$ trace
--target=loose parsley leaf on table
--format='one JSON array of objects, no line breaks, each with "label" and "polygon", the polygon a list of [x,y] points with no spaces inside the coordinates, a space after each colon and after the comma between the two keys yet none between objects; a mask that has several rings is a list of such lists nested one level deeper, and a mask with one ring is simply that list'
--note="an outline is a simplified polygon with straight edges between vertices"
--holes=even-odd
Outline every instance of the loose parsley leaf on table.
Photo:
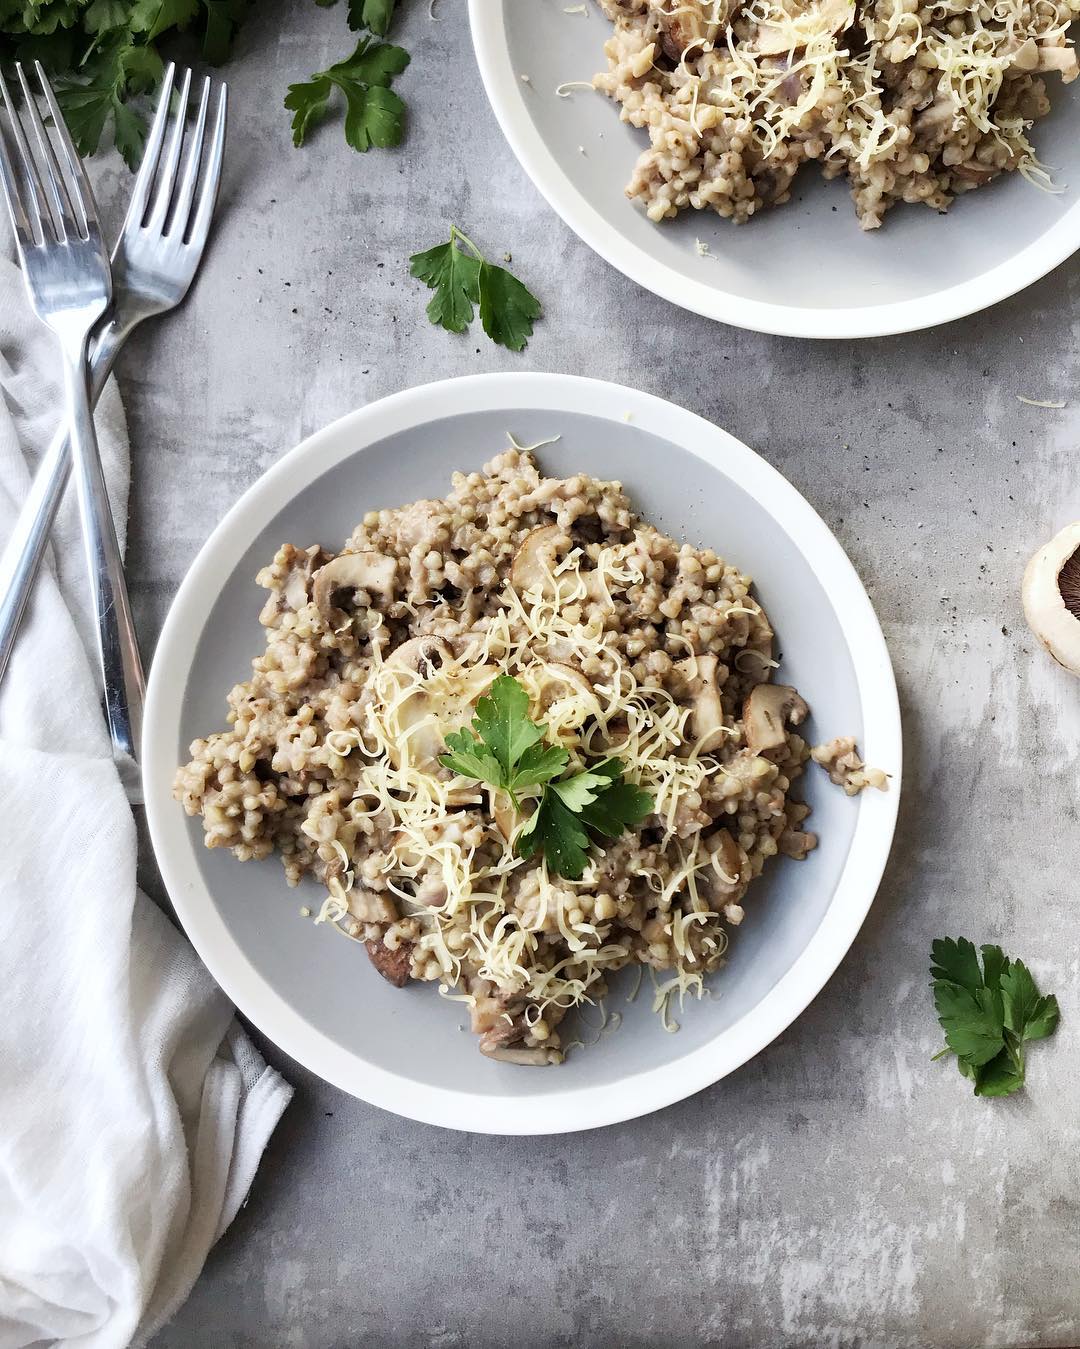
[{"label": "loose parsley leaf on table", "polygon": [[542,308],[538,299],[506,268],[488,262],[473,242],[456,225],[451,225],[449,242],[410,256],[410,273],[436,292],[426,310],[430,322],[456,333],[464,331],[471,322],[478,306],[484,331],[493,341],[514,351],[522,351],[533,331],[533,321],[541,316]]},{"label": "loose parsley leaf on table", "polygon": [[518,834],[514,844],[519,856],[527,857],[542,849],[550,871],[569,879],[579,879],[588,861],[587,850],[595,839],[614,838],[646,817],[655,805],[649,794],[624,780],[622,764],[614,758],[561,779],[570,759],[566,750],[543,742],[547,727],[530,720],[528,694],[518,681],[504,674],[494,681],[488,695],[479,699],[471,730],[463,729],[445,735],[447,750],[439,762],[452,771],[506,792],[520,814],[519,793],[526,787],[544,788],[533,813]]},{"label": "loose parsley leaf on table", "polygon": [[946,1048],[935,1058],[954,1053],[960,1073],[973,1082],[976,1096],[1004,1096],[1023,1088],[1025,1077],[1024,1043],[1050,1036],[1058,1026],[1059,1010],[1055,995],[1041,996],[1030,973],[1022,961],[1005,957],[1000,947],[989,945],[981,947],[982,968],[973,943],[965,939],[942,938],[933,942],[931,973],[935,1005],[946,1039]]},{"label": "loose parsley leaf on table", "polygon": [[332,92],[336,88],[343,94],[346,104],[345,131],[347,142],[357,151],[367,151],[371,146],[388,147],[401,143],[404,127],[405,104],[390,88],[393,78],[408,67],[410,57],[402,48],[373,40],[367,34],[359,39],[356,49],[348,58],[312,75],[311,80],[290,85],[284,104],[294,114],[292,124],[294,145],[301,146],[312,128],[326,117]]}]

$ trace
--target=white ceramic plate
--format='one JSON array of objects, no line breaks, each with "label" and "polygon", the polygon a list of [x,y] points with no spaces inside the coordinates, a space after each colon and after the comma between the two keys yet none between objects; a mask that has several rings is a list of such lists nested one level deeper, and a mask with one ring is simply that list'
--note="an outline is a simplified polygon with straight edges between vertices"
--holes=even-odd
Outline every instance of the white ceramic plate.
[{"label": "white ceramic plate", "polygon": [[[806,1007],[846,953],[871,903],[890,848],[899,797],[901,748],[897,699],[887,651],[869,600],[839,544],[802,496],[755,453],[707,422],[660,399],[611,384],[557,375],[493,373],[415,388],[353,413],[313,436],[287,455],[244,495],[206,542],[174,600],[157,647],[147,697],[144,760],[146,807],[158,863],[176,911],[203,960],[238,1008],[287,1053],[328,1080],[374,1104],[421,1121],[487,1133],[547,1133],[608,1124],[657,1109],[713,1083],[760,1051]],[[804,863],[777,858],[754,888],[727,967],[712,980],[713,996],[686,1004],[679,1035],[665,1034],[645,992],[631,1004],[617,987],[610,1001],[624,1016],[623,1026],[555,1068],[526,1070],[480,1056],[460,1006],[441,1000],[430,983],[396,990],[379,977],[357,945],[300,917],[301,904],[317,911],[324,893],[315,883],[290,891],[277,859],[241,864],[221,850],[205,850],[199,820],[188,820],[170,795],[173,774],[193,737],[224,726],[225,695],[264,646],[258,615],[264,596],[252,579],[282,542],[338,548],[367,510],[446,493],[452,469],[476,469],[506,445],[509,431],[523,444],[562,436],[537,454],[544,469],[621,479],[646,517],[681,538],[713,546],[751,572],[779,636],[783,679],[797,684],[814,711],[808,734],[816,739],[855,733],[871,762],[892,774],[891,790],[850,800],[812,766],[804,782],[821,845]]]},{"label": "white ceramic plate", "polygon": [[[1047,80],[1054,111],[1031,132],[1036,151],[1067,190],[1056,196],[1038,190],[1015,173],[958,200],[944,217],[921,206],[898,205],[889,213],[881,230],[861,232],[844,182],[825,183],[812,165],[803,167],[790,202],[737,228],[710,212],[684,212],[679,219],[655,225],[623,193],[638,154],[647,146],[647,133],[620,123],[616,104],[584,88],[560,98],[553,91],[564,81],[587,81],[606,65],[601,48],[612,27],[591,0],[585,18],[564,0],[468,0],[478,64],[492,107],[517,158],[549,203],[590,247],[633,280],[678,305],[729,324],[769,333],[818,338],[858,338],[924,328],[972,313],[1017,292],[1050,271],[1080,246],[1080,80],[1068,87],[1052,76]],[[710,256],[699,256],[694,240],[707,244]]]}]

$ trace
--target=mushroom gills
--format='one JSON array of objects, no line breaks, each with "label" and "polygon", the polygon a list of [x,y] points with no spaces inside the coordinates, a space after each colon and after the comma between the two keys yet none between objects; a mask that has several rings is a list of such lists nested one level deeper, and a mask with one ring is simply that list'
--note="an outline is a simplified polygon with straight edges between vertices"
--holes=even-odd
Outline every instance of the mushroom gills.
[{"label": "mushroom gills", "polygon": [[334,597],[343,591],[364,592],[387,603],[392,599],[397,568],[396,559],[371,551],[342,553],[315,571],[312,582],[312,597],[324,618],[330,619],[334,611]]},{"label": "mushroom gills", "polygon": [[1074,674],[1080,674],[1080,521],[1065,527],[1037,552],[1029,562],[1023,578],[1022,595],[1025,616],[1029,626],[1044,648],[1061,666]]}]

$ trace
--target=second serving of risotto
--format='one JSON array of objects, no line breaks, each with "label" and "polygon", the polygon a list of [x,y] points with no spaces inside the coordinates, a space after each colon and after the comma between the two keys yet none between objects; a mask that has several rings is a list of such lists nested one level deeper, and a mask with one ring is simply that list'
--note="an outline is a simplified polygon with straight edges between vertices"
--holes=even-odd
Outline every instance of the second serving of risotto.
[{"label": "second serving of risotto", "polygon": [[[795,689],[774,682],[773,631],[744,574],[710,550],[677,543],[639,519],[618,482],[542,477],[531,453],[514,447],[475,473],[456,473],[448,497],[368,513],[340,553],[285,544],[257,579],[270,593],[261,615],[267,641],[248,678],[228,694],[228,728],[195,741],[174,788],[189,814],[201,814],[207,847],[229,847],[241,861],[280,853],[290,883],[311,872],[327,889],[317,916],[363,945],[377,971],[398,986],[421,979],[468,1006],[482,1052],[515,1063],[559,1063],[565,1050],[558,1027],[570,1008],[602,998],[609,974],[629,965],[650,969],[655,1006],[670,1027],[670,999],[704,992],[704,979],[723,964],[730,931],[743,920],[747,888],[776,853],[803,859],[817,841],[804,827],[809,808],[790,795],[812,752],[796,730],[810,710]],[[852,742],[839,739],[814,754],[847,791],[885,784],[883,775],[863,766]],[[560,821],[575,838],[576,863],[556,846],[535,848],[539,829]],[[497,766],[517,763],[512,783]]]},{"label": "second serving of risotto", "polygon": [[657,222],[686,208],[712,210],[739,223],[789,198],[795,174],[806,161],[816,161],[827,178],[847,176],[861,226],[875,229],[891,205],[903,201],[943,210],[957,197],[1012,169],[1047,187],[1051,184],[1028,139],[1028,129],[1050,109],[1046,76],[1075,79],[1079,65],[1067,31],[1080,12],[1080,0],[598,0],[615,29],[605,48],[609,67],[593,83],[620,104],[622,119],[648,132],[650,146],[641,153],[627,190]]}]

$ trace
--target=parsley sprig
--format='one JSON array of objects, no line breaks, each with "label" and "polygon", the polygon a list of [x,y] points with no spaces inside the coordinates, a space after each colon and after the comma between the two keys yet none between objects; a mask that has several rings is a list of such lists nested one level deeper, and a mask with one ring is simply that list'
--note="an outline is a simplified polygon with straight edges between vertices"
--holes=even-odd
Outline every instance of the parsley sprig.
[{"label": "parsley sprig", "polygon": [[540,301],[507,269],[487,261],[475,244],[453,223],[448,242],[410,256],[410,274],[424,282],[435,293],[427,307],[427,316],[432,323],[455,333],[462,333],[472,321],[478,305],[484,331],[493,341],[514,351],[522,351],[533,331],[533,321],[542,315]]},{"label": "parsley sprig", "polygon": [[[362,34],[352,55],[303,81],[290,85],[284,103],[292,114],[293,145],[302,147],[310,131],[327,117],[335,89],[345,98],[345,139],[354,150],[365,152],[372,147],[388,148],[398,145],[404,136],[406,104],[391,88],[392,81],[409,66],[410,56],[402,47],[373,39],[387,36],[398,0],[347,0],[347,21],[350,31]],[[337,0],[315,0],[320,7],[333,8]]]},{"label": "parsley sprig", "polygon": [[146,121],[137,99],[158,86],[164,66],[157,45],[182,30],[198,38],[203,59],[214,66],[225,62],[230,52],[235,31],[251,6],[248,0],[0,0],[0,63],[6,70],[16,61],[40,61],[49,74],[71,135],[81,155],[94,153],[108,127],[112,128],[115,145],[131,168],[140,160],[146,134]]},{"label": "parsley sprig", "polygon": [[650,795],[624,779],[623,764],[614,758],[562,778],[570,759],[566,749],[543,742],[548,727],[530,720],[528,693],[517,680],[504,674],[494,681],[487,696],[479,699],[471,727],[446,734],[447,752],[439,758],[442,765],[464,777],[474,779],[506,792],[519,815],[523,809],[520,794],[527,788],[543,787],[536,808],[514,840],[518,856],[529,857],[542,849],[550,871],[569,879],[580,879],[588,860],[588,848],[597,840],[615,838],[650,814],[654,804]]},{"label": "parsley sprig", "polygon": [[[142,154],[147,128],[143,97],[158,87],[164,66],[158,47],[182,32],[197,39],[203,60],[216,67],[228,60],[237,29],[253,9],[253,0],[0,0],[0,64],[7,72],[16,60],[41,61],[52,81],[69,129],[81,155],[93,154],[109,131],[129,167],[136,168]],[[405,105],[389,85],[410,61],[403,49],[384,42],[396,10],[398,0],[347,0],[348,29],[362,35],[354,54],[290,88],[285,105],[293,114],[293,140],[298,146],[329,111],[335,92],[345,101],[345,136],[354,149],[397,145],[403,136]],[[321,7],[331,8],[338,0],[315,0]]]},{"label": "parsley sprig", "polygon": [[973,1082],[976,1096],[1005,1096],[1022,1089],[1025,1079],[1024,1044],[1053,1034],[1059,1022],[1059,1007],[1055,995],[1041,995],[1023,961],[1006,958],[999,946],[982,945],[982,968],[973,943],[965,939],[944,938],[933,941],[931,974],[935,1005],[947,1045],[935,1058],[954,1053],[960,1073]]}]

